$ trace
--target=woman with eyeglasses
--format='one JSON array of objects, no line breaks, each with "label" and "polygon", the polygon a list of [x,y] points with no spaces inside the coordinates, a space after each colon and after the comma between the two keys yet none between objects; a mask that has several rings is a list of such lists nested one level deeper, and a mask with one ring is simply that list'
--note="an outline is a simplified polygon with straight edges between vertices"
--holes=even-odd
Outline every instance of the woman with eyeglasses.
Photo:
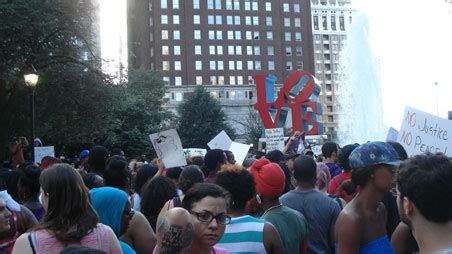
[{"label": "woman with eyeglasses", "polygon": [[213,246],[220,240],[224,233],[226,226],[230,221],[231,219],[227,214],[228,205],[227,200],[226,191],[222,188],[216,185],[207,183],[198,183],[188,190],[186,193],[182,203],[182,207],[189,211],[193,219],[195,237],[192,243],[190,253],[197,254],[225,254],[229,253],[226,249]]},{"label": "woman with eyeglasses", "polygon": [[[119,189],[111,187],[102,187],[100,188],[95,188],[90,191],[92,204],[99,216],[101,222],[111,227],[113,231],[118,238],[126,232],[129,226],[130,221],[134,215],[134,211],[131,207],[127,194],[123,191]],[[124,254],[130,254],[137,253],[127,244],[119,240],[119,243]]]},{"label": "woman with eyeglasses", "polygon": [[107,253],[122,253],[118,241],[111,228],[99,222],[99,218],[90,202],[89,193],[87,188],[84,184],[81,176],[74,168],[66,164],[55,164],[41,173],[40,179],[42,203],[46,212],[38,226],[34,228],[32,232],[22,234],[17,240],[14,246],[13,253],[22,254],[34,253],[47,254],[56,254],[68,247],[75,246],[82,246],[101,250]]}]

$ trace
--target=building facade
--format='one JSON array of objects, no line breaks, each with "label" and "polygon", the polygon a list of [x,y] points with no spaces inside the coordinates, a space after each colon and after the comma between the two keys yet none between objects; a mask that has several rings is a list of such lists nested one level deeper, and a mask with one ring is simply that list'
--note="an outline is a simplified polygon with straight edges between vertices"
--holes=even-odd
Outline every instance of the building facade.
[{"label": "building facade", "polygon": [[233,125],[235,120],[243,118],[249,111],[250,106],[255,103],[255,87],[252,76],[256,74],[269,73],[278,77],[278,83],[283,83],[287,75],[294,70],[307,70],[314,74],[314,64],[310,0],[146,0],[128,0],[128,21],[129,67],[160,70],[167,85],[168,109],[173,110],[197,85],[203,85],[223,104],[225,113]]},{"label": "building facade", "polygon": [[347,36],[347,32],[352,21],[352,15],[355,11],[351,5],[351,0],[311,0],[312,29],[313,33],[315,69],[315,76],[321,83],[321,93],[320,98],[323,109],[323,115],[318,117],[318,120],[324,124],[324,132],[334,138],[336,134],[338,123],[338,116],[339,106],[337,102],[337,92],[340,85],[339,78],[339,55]]}]

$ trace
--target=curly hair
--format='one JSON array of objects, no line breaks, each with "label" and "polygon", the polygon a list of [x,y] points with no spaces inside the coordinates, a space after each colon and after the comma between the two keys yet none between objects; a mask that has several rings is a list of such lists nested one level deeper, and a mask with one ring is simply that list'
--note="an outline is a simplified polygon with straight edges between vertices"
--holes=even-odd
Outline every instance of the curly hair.
[{"label": "curly hair", "polygon": [[221,169],[223,170],[217,175],[216,185],[217,184],[227,190],[231,195],[231,210],[241,211],[245,210],[246,204],[256,193],[255,183],[252,174],[245,170],[225,170]]},{"label": "curly hair", "polygon": [[437,154],[425,153],[427,154],[417,155],[401,163],[397,178],[397,184],[401,197],[406,197],[413,202],[420,212],[427,220],[439,223],[448,223],[452,218],[452,164],[448,157],[443,154]]}]

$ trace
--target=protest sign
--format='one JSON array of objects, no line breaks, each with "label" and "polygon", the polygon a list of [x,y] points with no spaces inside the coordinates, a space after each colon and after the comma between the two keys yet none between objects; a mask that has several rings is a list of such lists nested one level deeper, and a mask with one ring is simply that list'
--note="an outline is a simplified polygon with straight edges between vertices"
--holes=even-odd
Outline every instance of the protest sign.
[{"label": "protest sign", "polygon": [[283,128],[274,128],[272,129],[265,129],[266,145],[267,152],[268,151],[276,150],[283,151],[284,147],[284,132]]},{"label": "protest sign", "polygon": [[37,163],[41,163],[43,157],[44,158],[46,156],[50,156],[55,157],[54,148],[54,146],[44,146],[40,147],[34,147],[34,161]]},{"label": "protest sign", "polygon": [[185,156],[188,157],[200,156],[204,157],[207,152],[207,150],[206,149],[198,148],[186,148],[188,149],[183,149],[184,153]]},{"label": "protest sign", "polygon": [[178,134],[175,129],[165,131],[156,133],[149,135],[150,139],[159,159],[162,160],[166,168],[170,168],[175,167],[182,166],[186,165],[186,161],[184,153],[180,139]]},{"label": "protest sign", "polygon": [[231,145],[228,150],[232,152],[236,161],[236,164],[241,165],[243,165],[242,164],[246,157],[250,148],[250,145],[236,142],[232,142]]},{"label": "protest sign", "polygon": [[450,157],[452,154],[452,144],[449,135],[452,131],[452,121],[435,116],[410,107],[406,107],[403,118],[402,125],[399,132],[397,140],[406,150],[409,156],[430,152],[435,153],[440,152],[445,154]]},{"label": "protest sign", "polygon": [[209,148],[211,149],[215,149],[228,150],[231,145],[232,141],[225,131],[222,131],[208,143]]},{"label": "protest sign", "polygon": [[397,141],[398,133],[398,131],[392,127],[390,127],[387,134],[386,141]]}]

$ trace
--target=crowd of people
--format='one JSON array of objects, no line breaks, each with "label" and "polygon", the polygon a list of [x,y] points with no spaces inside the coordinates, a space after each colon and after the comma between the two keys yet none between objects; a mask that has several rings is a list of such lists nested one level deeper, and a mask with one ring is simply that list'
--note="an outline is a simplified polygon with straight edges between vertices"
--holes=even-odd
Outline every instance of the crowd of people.
[{"label": "crowd of people", "polygon": [[44,157],[39,165],[27,161],[18,153],[25,144],[18,141],[12,152],[11,163],[0,171],[0,253],[24,254],[29,253],[184,253],[202,254],[249,253],[268,253],[409,254],[418,253],[447,254],[452,252],[452,160],[445,155],[427,153],[409,157],[401,145],[395,142],[371,142],[341,146],[333,142],[324,142],[320,156],[313,154],[302,133],[296,132],[290,138],[282,151],[276,150],[261,154],[250,154],[241,165],[236,163],[233,152],[216,149],[209,150],[204,156],[198,155],[187,158],[187,166],[168,168],[158,158],[148,161],[144,158],[128,158],[121,149],[108,150],[100,145],[81,151],[78,161],[68,163],[53,157]]}]

